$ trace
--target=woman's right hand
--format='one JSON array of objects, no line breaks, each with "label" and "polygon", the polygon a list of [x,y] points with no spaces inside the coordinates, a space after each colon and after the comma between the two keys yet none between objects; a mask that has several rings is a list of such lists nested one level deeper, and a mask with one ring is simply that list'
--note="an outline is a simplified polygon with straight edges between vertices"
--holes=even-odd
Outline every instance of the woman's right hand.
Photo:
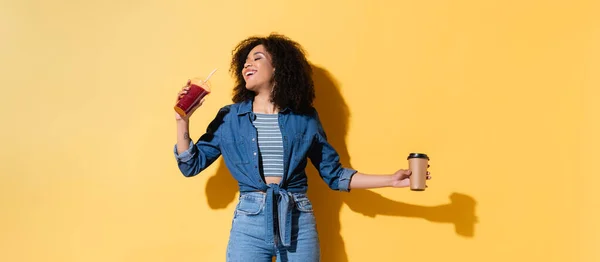
[{"label": "woman's right hand", "polygon": [[[175,116],[176,120],[179,120],[188,121],[190,116],[195,112],[195,110],[201,106],[205,100],[205,98],[202,98],[198,104],[191,109],[189,113],[186,116],[182,116],[175,112]],[[178,94],[176,102],[188,93],[190,88],[190,80],[188,80],[187,84],[184,86]]]}]

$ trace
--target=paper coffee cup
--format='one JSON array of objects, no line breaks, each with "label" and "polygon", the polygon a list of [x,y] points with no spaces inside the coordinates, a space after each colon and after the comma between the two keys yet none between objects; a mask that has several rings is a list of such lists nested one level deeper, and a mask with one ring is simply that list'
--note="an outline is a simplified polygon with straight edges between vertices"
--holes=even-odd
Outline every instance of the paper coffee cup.
[{"label": "paper coffee cup", "polygon": [[409,166],[409,170],[411,170],[410,183],[410,189],[414,191],[424,191],[426,187],[426,180],[428,165],[429,158],[426,154],[420,153],[412,153],[408,155]]}]

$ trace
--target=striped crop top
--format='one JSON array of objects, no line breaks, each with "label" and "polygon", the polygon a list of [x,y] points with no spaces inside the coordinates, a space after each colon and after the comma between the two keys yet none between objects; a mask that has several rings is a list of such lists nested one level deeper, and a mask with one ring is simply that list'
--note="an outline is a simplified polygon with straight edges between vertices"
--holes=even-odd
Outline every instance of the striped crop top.
[{"label": "striped crop top", "polygon": [[258,134],[258,144],[260,156],[259,160],[260,172],[266,177],[283,177],[283,147],[282,136],[278,122],[278,114],[260,114],[256,113],[256,118],[253,122]]}]

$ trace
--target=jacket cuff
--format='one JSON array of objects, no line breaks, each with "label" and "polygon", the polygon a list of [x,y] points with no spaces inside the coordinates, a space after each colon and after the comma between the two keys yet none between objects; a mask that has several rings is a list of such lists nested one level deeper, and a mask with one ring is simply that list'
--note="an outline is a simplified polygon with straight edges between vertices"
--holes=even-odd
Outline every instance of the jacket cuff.
[{"label": "jacket cuff", "polygon": [[193,158],[195,152],[194,150],[195,146],[192,140],[190,142],[188,150],[185,151],[180,154],[177,153],[177,145],[174,146],[174,153],[175,157],[178,162],[187,162]]},{"label": "jacket cuff", "polygon": [[352,177],[357,171],[352,169],[344,168],[342,173],[340,177],[339,176],[338,187],[339,191],[349,192],[350,190],[350,182],[352,178]]}]

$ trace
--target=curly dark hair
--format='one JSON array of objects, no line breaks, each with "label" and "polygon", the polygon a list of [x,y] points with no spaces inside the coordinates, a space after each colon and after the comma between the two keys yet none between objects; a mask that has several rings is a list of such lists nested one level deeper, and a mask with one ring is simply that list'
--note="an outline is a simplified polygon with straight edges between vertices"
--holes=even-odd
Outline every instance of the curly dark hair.
[{"label": "curly dark hair", "polygon": [[266,37],[261,37],[255,36],[244,40],[239,43],[232,52],[233,54],[229,72],[235,76],[235,86],[233,92],[233,102],[237,103],[249,100],[255,96],[255,92],[246,89],[242,71],[248,54],[255,47],[262,44],[272,57],[272,64],[275,69],[274,78],[275,86],[271,98],[275,105],[282,109],[287,107],[297,113],[307,113],[311,112],[313,101],[315,97],[314,83],[312,77],[312,69],[306,58],[304,49],[298,43],[283,35],[273,33]]}]

